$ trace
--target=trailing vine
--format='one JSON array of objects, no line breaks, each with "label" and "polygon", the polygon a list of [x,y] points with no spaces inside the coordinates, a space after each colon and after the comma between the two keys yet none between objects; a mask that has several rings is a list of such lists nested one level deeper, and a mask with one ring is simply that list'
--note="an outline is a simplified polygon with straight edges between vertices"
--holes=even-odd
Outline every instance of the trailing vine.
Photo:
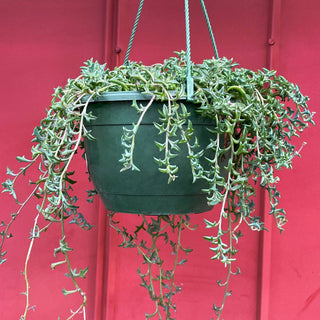
[{"label": "trailing vine", "polygon": [[[81,312],[85,320],[86,295],[78,285],[77,278],[85,278],[88,268],[72,269],[69,256],[72,249],[68,246],[65,224],[67,220],[88,231],[92,227],[77,206],[73,186],[76,182],[73,177],[74,173],[71,163],[76,153],[84,147],[83,139],[94,139],[85,126],[95,117],[86,111],[88,104],[99,96],[112,91],[138,91],[151,97],[148,105],[142,106],[133,101],[131,106],[137,110],[137,121],[130,127],[124,128],[123,135],[118,138],[124,149],[121,161],[124,170],[142,170],[134,163],[135,137],[144,116],[152,106],[153,101],[163,101],[163,108],[154,124],[159,133],[159,140],[154,142],[163,156],[153,158],[159,166],[159,174],[167,174],[169,184],[179,178],[179,168],[173,161],[184,143],[187,147],[193,179],[206,181],[207,203],[212,206],[221,205],[219,217],[216,221],[204,220],[210,234],[204,237],[210,244],[210,250],[214,253],[212,260],[218,260],[227,266],[227,280],[219,285],[225,285],[224,297],[221,305],[213,308],[220,320],[226,298],[230,293],[228,286],[231,275],[240,272],[231,268],[237,251],[235,245],[241,235],[240,227],[243,223],[253,230],[265,230],[263,221],[254,214],[255,186],[259,184],[268,192],[272,216],[281,232],[287,220],[285,210],[279,207],[280,194],[277,188],[278,179],[276,172],[282,168],[291,168],[292,159],[299,154],[304,144],[297,149],[291,140],[311,124],[313,115],[307,106],[308,98],[300,93],[300,88],[275,72],[265,69],[256,71],[240,68],[231,60],[224,58],[204,60],[201,64],[191,64],[191,74],[195,84],[193,100],[197,112],[216,124],[215,129],[207,129],[213,134],[208,145],[199,145],[185,104],[186,98],[185,82],[187,71],[185,52],[181,52],[162,63],[146,66],[141,63],[131,62],[111,70],[91,59],[85,63],[78,78],[68,80],[66,86],[57,88],[45,117],[34,130],[30,157],[18,156],[17,160],[23,165],[19,170],[7,169],[8,179],[2,183],[4,192],[12,195],[17,207],[7,222],[1,220],[0,264],[6,261],[5,241],[13,236],[10,231],[11,226],[21,215],[32,198],[38,201],[24,272],[26,284],[26,307],[21,319],[25,319],[30,308],[28,272],[29,260],[34,242],[53,224],[60,224],[61,234],[59,244],[54,253],[58,261],[52,265],[53,269],[65,264],[74,289],[62,289],[65,295],[77,293],[81,295],[83,302],[67,319],[72,318]],[[189,251],[181,246],[179,235],[183,229],[189,227],[189,218],[183,216],[150,218],[143,217],[140,227],[132,234],[128,233],[115,222],[111,215],[111,224],[123,237],[123,247],[136,247],[148,268],[146,272],[139,270],[141,279],[155,305],[155,311],[146,317],[161,316],[160,307],[165,311],[165,319],[172,319],[171,311],[176,309],[171,296],[180,289],[174,283],[175,268],[181,261],[175,260],[172,271],[162,271],[162,262],[156,242],[162,237],[170,244],[175,255],[182,251]],[[22,201],[16,193],[17,186],[32,169],[38,169],[38,178],[30,182],[31,192]],[[151,237],[151,243],[137,242],[142,231],[146,231]],[[171,243],[167,237],[168,229],[178,235],[178,240]],[[150,271],[158,266],[158,276],[152,277]],[[154,281],[160,282],[159,293],[155,293]],[[88,191],[88,200],[92,201],[95,191]]]},{"label": "trailing vine", "polygon": [[[38,212],[34,219],[34,225],[31,231],[30,243],[25,262],[24,273],[26,285],[26,303],[24,312],[20,319],[25,320],[30,307],[28,271],[29,261],[34,242],[45,231],[49,228],[52,223],[59,223],[61,227],[61,238],[58,246],[54,251],[54,255],[57,259],[59,253],[63,255],[63,259],[51,265],[52,270],[61,265],[66,264],[68,271],[67,276],[70,277],[75,288],[71,290],[63,289],[64,296],[75,293],[79,293],[83,299],[82,304],[67,319],[72,319],[75,315],[81,312],[85,315],[86,296],[77,283],[77,278],[85,278],[88,269],[73,269],[70,263],[69,254],[73,249],[67,245],[65,229],[65,220],[69,219],[70,223],[74,223],[85,230],[90,230],[92,227],[78,210],[76,204],[77,198],[72,195],[72,185],[76,182],[71,178],[74,172],[69,169],[70,163],[82,143],[82,138],[90,135],[83,126],[84,119],[91,120],[90,115],[86,113],[88,102],[84,103],[80,101],[84,94],[71,93],[70,88],[64,90],[60,87],[55,90],[50,109],[47,110],[47,116],[41,121],[41,125],[36,127],[33,132],[35,145],[31,149],[32,156],[30,160],[23,156],[18,156],[17,160],[24,165],[16,173],[7,167],[7,173],[10,177],[2,184],[4,188],[3,192],[9,193],[15,201],[18,207],[17,211],[11,214],[11,219],[9,223],[1,222],[4,229],[1,233],[0,254],[0,264],[4,263],[6,251],[3,250],[4,240],[13,236],[9,232],[11,225],[20,215],[32,198],[38,199],[39,203],[36,208]],[[34,187],[24,201],[19,200],[15,190],[17,181],[26,175],[29,169],[38,165],[39,179],[28,183]],[[39,217],[43,217],[46,225],[40,229],[38,221]],[[67,87],[75,85],[76,80],[69,80]]]},{"label": "trailing vine", "polygon": [[[172,299],[175,294],[181,291],[181,287],[175,283],[175,279],[176,269],[178,265],[184,265],[188,260],[184,258],[180,258],[180,253],[184,252],[187,256],[193,249],[183,247],[181,243],[181,233],[185,228],[195,230],[190,225],[188,216],[179,215],[167,216],[148,217],[141,215],[142,222],[135,229],[131,234],[125,226],[120,227],[119,221],[115,221],[114,213],[110,215],[110,226],[118,232],[122,237],[122,242],[119,246],[125,248],[136,248],[143,259],[143,264],[147,265],[144,272],[139,266],[138,273],[142,281],[141,286],[146,288],[152,301],[156,304],[154,313],[145,313],[146,319],[149,319],[158,316],[158,319],[164,319],[173,320],[172,311],[176,312],[176,306]],[[168,245],[172,248],[173,263],[171,269],[164,269],[165,260],[163,255],[161,256],[160,252],[164,245]],[[144,237],[147,233],[150,239]]]}]

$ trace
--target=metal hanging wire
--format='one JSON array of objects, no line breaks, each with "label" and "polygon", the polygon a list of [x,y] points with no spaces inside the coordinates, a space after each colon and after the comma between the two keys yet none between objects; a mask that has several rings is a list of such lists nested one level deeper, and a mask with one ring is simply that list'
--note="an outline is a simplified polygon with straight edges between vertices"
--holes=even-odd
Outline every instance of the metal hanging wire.
[{"label": "metal hanging wire", "polygon": [[[191,66],[191,51],[190,28],[189,5],[189,0],[185,0],[185,21],[186,43],[186,49],[187,69],[186,82],[187,100],[192,100],[194,89]],[[138,24],[141,14],[144,2],[144,0],[140,0],[140,2],[136,17],[129,42],[124,62],[124,64],[127,64],[131,50],[134,38]],[[219,57],[217,48],[212,29],[211,24],[207,12],[204,2],[204,0],[200,0],[201,5],[203,13],[205,17],[206,22],[209,32],[214,52],[216,59],[220,58]]]}]

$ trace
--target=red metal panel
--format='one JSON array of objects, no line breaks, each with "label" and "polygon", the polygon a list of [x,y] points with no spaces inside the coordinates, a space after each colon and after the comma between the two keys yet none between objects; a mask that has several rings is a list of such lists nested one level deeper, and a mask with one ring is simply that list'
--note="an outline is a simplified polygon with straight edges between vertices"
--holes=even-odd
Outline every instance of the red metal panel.
[{"label": "red metal panel", "polygon": [[[313,319],[317,318],[315,311],[320,290],[316,286],[311,290],[319,259],[309,253],[310,264],[299,263],[299,255],[294,253],[295,246],[298,242],[301,253],[305,244],[298,241],[302,228],[308,227],[298,219],[300,209],[309,210],[314,198],[318,179],[303,176],[306,158],[310,161],[308,168],[318,176],[318,169],[310,164],[315,162],[311,155],[317,148],[308,146],[303,152],[304,158],[295,160],[294,181],[308,181],[307,194],[307,201],[296,201],[301,190],[297,184],[292,181],[282,184],[283,194],[282,205],[287,209],[290,220],[286,231],[280,238],[277,231],[270,227],[271,231],[263,236],[264,244],[260,248],[264,251],[260,257],[264,258],[262,266],[258,261],[257,249],[258,239],[251,235],[240,244],[239,264],[244,261],[243,275],[233,280],[233,296],[226,308],[225,319],[232,319]],[[280,16],[280,1],[274,1],[274,7],[269,7],[269,2],[259,3],[251,1],[240,2],[208,2],[208,10],[213,26],[221,55],[232,56],[244,66],[255,69],[264,67],[279,68],[279,72],[291,76],[290,80],[302,83],[306,91],[311,93],[314,106],[319,99],[316,77],[318,65],[314,68],[316,57],[319,51],[319,44],[313,41],[319,33],[319,23],[315,17],[319,4],[314,0],[305,5],[297,1],[286,2]],[[185,48],[183,28],[182,4],[175,2],[150,4],[146,1],[141,22],[138,29],[131,58],[149,63],[156,62],[171,54],[172,50]],[[198,250],[196,264],[191,258],[184,270],[179,270],[184,281],[183,294],[177,299],[178,309],[177,319],[203,319],[208,317],[209,310],[203,307],[211,301],[208,296],[217,297],[213,284],[212,273],[218,273],[218,269],[207,263],[207,251],[199,249],[202,230],[191,236],[193,246]],[[113,248],[114,257],[121,260],[110,260],[113,270],[126,275],[125,278],[109,275],[111,301],[108,319],[122,319],[128,316],[132,310],[131,318],[139,320],[143,312],[143,290],[135,290],[128,284],[130,271],[124,261],[134,259],[132,255]],[[200,22],[200,16],[193,1],[191,11],[194,15],[191,21],[191,50],[193,59],[198,61],[212,53],[204,24]],[[127,45],[138,2],[121,0],[120,5],[119,40],[118,46],[124,49]],[[315,227],[310,230],[308,238],[312,246],[308,251],[317,252],[319,244]],[[286,276],[286,262],[288,258],[294,261],[294,266],[289,266],[295,271]],[[310,221],[315,215],[318,205],[308,213]],[[311,139],[311,131],[304,136],[315,145],[315,138]],[[298,24],[300,14],[303,14],[305,26]],[[111,234],[111,249],[118,242]],[[290,230],[293,224],[300,231],[296,234]],[[286,171],[281,179],[288,179],[290,172]],[[166,15],[165,23],[161,23],[161,15]],[[193,218],[201,224],[201,215]],[[293,306],[290,302],[292,297],[298,304]],[[292,251],[289,258],[284,249]],[[260,297],[257,302],[255,286]],[[292,190],[294,195],[286,201]],[[261,268],[258,280],[256,272]],[[302,282],[304,277],[307,281],[306,285]],[[312,19],[306,24],[310,14]],[[262,305],[256,310],[257,303]],[[274,14],[265,14],[272,10]],[[265,211],[263,204],[263,199],[261,209]],[[291,281],[298,278],[300,282]],[[241,310],[240,314],[234,310]],[[176,28],[172,28],[173,22]]]},{"label": "red metal panel", "polygon": [[[26,140],[31,139],[31,130],[42,117],[53,88],[79,73],[79,68],[84,60],[91,57],[108,61],[110,66],[123,61],[139,0],[54,1],[50,3],[38,0],[31,2],[2,0],[0,4],[0,66],[1,120],[1,158],[0,177],[3,181],[6,165],[12,163],[16,154],[27,154],[30,147]],[[288,171],[281,173],[282,204],[288,212],[289,224],[281,237],[276,230],[264,236],[263,250],[264,264],[259,265],[259,235],[244,229],[245,238],[240,238],[238,260],[242,273],[231,281],[232,297],[228,299],[224,314],[225,319],[242,320],[317,319],[319,311],[319,239],[315,217],[320,208],[317,199],[319,171],[317,145],[318,127],[303,134],[308,143],[302,152],[303,158],[295,160],[293,174]],[[282,1],[280,24],[271,30],[270,1],[206,1],[207,7],[221,56],[234,57],[242,66],[255,69],[264,67],[269,58],[271,67],[279,67],[279,71],[291,80],[302,84],[302,90],[310,95],[312,107],[319,103],[318,77],[320,65],[316,63],[320,50],[318,38],[320,26],[318,15],[320,5],[317,0],[301,1],[296,0]],[[142,260],[135,252],[116,247],[120,240],[114,232],[108,233],[100,225],[96,232],[85,233],[71,228],[70,243],[80,255],[75,263],[81,266],[89,265],[89,274],[84,286],[89,297],[87,319],[104,320],[143,319],[145,311],[151,311],[154,306],[145,299],[146,290],[140,287],[136,270]],[[193,222],[199,224],[199,231],[186,233],[183,240],[186,245],[195,249],[186,265],[178,269],[177,281],[183,283],[182,294],[177,296],[177,320],[208,319],[213,316],[211,308],[213,302],[221,303],[222,290],[214,282],[225,275],[223,267],[210,262],[210,252],[201,236],[206,234],[202,221],[208,214],[192,216]],[[160,61],[176,50],[185,49],[183,1],[152,1],[146,0],[130,59],[151,63]],[[64,317],[69,311],[69,306],[78,300],[71,297],[64,298],[60,290],[68,284],[63,270],[50,271],[49,266],[54,260],[52,253],[58,240],[59,230],[55,229],[42,235],[42,242],[36,242],[35,251],[41,254],[36,262],[36,254],[32,255],[30,274],[32,303],[36,304],[36,312],[30,312],[30,319],[46,319],[48,315]],[[18,319],[24,304],[24,296],[18,293],[24,291],[23,277],[17,277],[23,266],[23,255],[27,249],[25,225],[31,230],[33,209],[22,219],[13,230],[15,237],[8,242],[8,262],[0,268],[1,291],[0,296],[1,319]],[[197,62],[212,56],[213,52],[199,2],[190,0],[192,58]],[[91,215],[93,224],[105,223],[105,210],[101,209],[98,221],[99,203],[91,207],[81,200],[83,211]],[[5,194],[1,198],[1,220],[14,209],[12,201]],[[85,175],[80,173],[78,189],[85,199],[84,188],[87,184]],[[138,217],[122,214],[121,219],[129,225],[135,225]],[[258,201],[258,215],[263,212],[263,196]],[[86,170],[80,160],[76,165],[82,172]],[[281,0],[274,0],[275,9]],[[268,57],[268,46],[273,45],[275,41]],[[275,14],[275,23],[280,19]],[[259,266],[264,274],[259,274]]]},{"label": "red metal panel", "polygon": [[[252,68],[265,67],[267,52],[268,17],[265,13],[269,10],[268,2],[258,3],[254,1],[236,2],[221,2],[206,1],[208,11],[213,27],[219,50],[221,56],[233,57],[244,66]],[[208,245],[201,237],[207,234],[203,224],[203,218],[216,215],[217,211],[213,210],[210,214],[192,215],[192,221],[200,226],[196,232],[188,233],[182,238],[185,245],[194,248],[194,253],[190,255],[186,266],[178,268],[177,280],[183,283],[182,293],[176,297],[177,309],[176,319],[190,320],[197,319],[208,319],[215,316],[212,310],[213,302],[220,305],[223,291],[215,282],[225,276],[225,270],[223,266],[217,265],[210,261],[210,253],[208,249]],[[130,57],[131,60],[142,61],[147,64],[158,62],[171,55],[176,50],[185,50],[184,1],[145,1]],[[144,313],[153,311],[153,306],[146,297],[147,293],[144,288],[139,287],[139,280],[136,271],[142,258],[137,258],[133,250],[125,250],[116,246],[121,242],[115,233],[111,231],[110,238],[109,275],[106,319],[118,320],[125,319],[137,320],[144,318]],[[244,228],[245,238],[240,240],[239,247],[238,264],[242,271],[241,275],[233,278],[231,283],[232,297],[228,300],[223,317],[227,319],[256,319],[257,307],[257,285],[258,271],[257,267],[259,240],[259,235]],[[203,15],[201,9],[200,2],[190,0],[191,51],[192,59],[198,63],[201,59],[213,56],[213,51]],[[138,6],[140,0],[119,0],[118,45],[122,50],[120,56],[123,61]],[[136,216],[123,215],[119,217],[129,226],[138,224]],[[247,20],[248,15],[253,18]]]},{"label": "red metal panel", "polygon": [[[78,76],[83,61],[92,57],[103,59],[103,48],[105,12],[104,0],[50,1],[35,0],[31,1],[18,0],[14,1],[2,0],[0,4],[0,71],[1,119],[0,134],[1,144],[0,155],[1,159],[0,174],[1,182],[6,179],[5,174],[7,165],[15,169],[20,165],[15,162],[15,156],[25,154],[27,158],[30,153],[32,129],[45,114],[45,109],[51,100],[53,88],[64,84],[68,77]],[[70,308],[75,309],[80,301],[76,295],[65,298],[62,293],[63,288],[71,288],[71,281],[63,274],[67,271],[63,266],[54,271],[50,270],[50,264],[57,261],[53,256],[53,249],[59,246],[60,228],[54,228],[41,235],[41,241],[35,241],[34,251],[31,256],[29,273],[30,281],[31,306],[35,306],[35,312],[31,311],[27,319],[57,319],[60,314],[62,320],[70,313]],[[18,221],[12,231],[15,237],[7,241],[8,261],[0,267],[0,319],[19,319],[24,310],[25,296],[20,293],[25,291],[24,280],[21,272],[24,267],[24,260],[28,247],[28,236],[33,224],[34,208],[33,203]],[[87,312],[88,319],[93,319],[94,304],[96,257],[96,232],[82,232],[74,225],[70,225],[70,238],[67,240],[78,256],[75,262],[75,254],[71,254],[72,262],[78,267],[89,266],[88,279],[82,284],[89,297]],[[91,188],[87,181],[85,163],[80,159],[74,165],[79,170],[77,190],[82,198],[86,197],[85,189]],[[15,210],[14,202],[5,194],[1,194],[1,220],[7,220],[11,212]],[[91,222],[97,226],[97,204],[91,206],[83,200],[79,203]]]},{"label": "red metal panel", "polygon": [[295,159],[292,172],[283,172],[280,177],[281,181],[282,203],[288,213],[289,222],[284,233],[280,236],[278,232],[274,232],[272,242],[272,268],[270,306],[270,320],[285,319],[301,320],[318,319],[320,308],[320,275],[319,271],[320,261],[319,251],[320,247],[320,240],[317,222],[320,207],[319,198],[319,179],[320,175],[319,156],[319,105],[320,101],[319,84],[320,65],[319,63],[320,43],[319,39],[320,29],[319,13],[320,5],[319,1],[314,0],[304,1],[292,0],[282,2],[279,72],[285,75],[289,80],[299,83],[302,91],[310,97],[310,106],[317,114],[315,118],[317,126],[306,131],[302,137],[308,143],[301,153],[302,158]]}]

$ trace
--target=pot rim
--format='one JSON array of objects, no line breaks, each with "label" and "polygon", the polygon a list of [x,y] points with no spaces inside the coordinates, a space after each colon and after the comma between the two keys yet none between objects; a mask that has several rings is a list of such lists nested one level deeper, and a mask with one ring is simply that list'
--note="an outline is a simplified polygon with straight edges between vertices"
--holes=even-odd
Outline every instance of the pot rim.
[{"label": "pot rim", "polygon": [[[139,91],[113,91],[111,92],[107,92],[90,99],[90,102],[94,102],[113,101],[129,101],[138,100],[136,101],[145,100],[149,100],[153,97],[151,93],[143,93]],[[88,97],[88,96],[83,97],[84,101],[87,101]],[[187,98],[183,97],[178,100],[187,100],[185,99]]]}]

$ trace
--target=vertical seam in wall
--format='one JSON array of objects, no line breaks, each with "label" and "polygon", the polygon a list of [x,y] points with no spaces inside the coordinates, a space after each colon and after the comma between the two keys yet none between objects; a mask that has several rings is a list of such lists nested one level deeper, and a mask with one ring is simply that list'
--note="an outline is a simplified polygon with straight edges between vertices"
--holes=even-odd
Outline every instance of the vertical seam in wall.
[{"label": "vertical seam in wall", "polygon": [[[258,299],[257,320],[270,320],[270,296],[272,269],[271,271],[272,245],[271,241],[272,237],[273,221],[272,217],[268,214],[270,206],[267,195],[267,191],[261,187],[260,193],[261,195],[261,203],[260,208],[265,226],[270,232],[263,231],[260,235],[260,247],[258,285]],[[268,47],[267,48],[268,52],[267,57],[267,69],[277,69],[279,66],[280,30],[281,26],[281,0],[273,0],[271,4],[270,12],[268,37],[267,42]]]},{"label": "vertical seam in wall", "polygon": [[106,299],[106,295],[108,275],[107,269],[108,263],[108,251],[105,249],[108,248],[109,242],[107,238],[106,210],[104,208],[103,203],[99,199],[98,211],[99,211],[97,231],[98,231],[97,240],[97,249],[96,268],[96,272],[95,295],[94,299],[95,304],[94,317],[95,320],[103,320],[104,307]]},{"label": "vertical seam in wall", "polygon": [[[96,276],[94,310],[94,320],[102,320],[106,319],[107,315],[109,268],[110,242],[110,229],[107,223],[107,213],[101,200],[99,200],[98,211],[98,222],[97,231],[98,231],[97,240]],[[102,55],[104,60],[107,64],[109,69],[112,69],[116,64],[116,48],[118,28],[118,10],[119,0],[105,0],[104,11],[105,9],[105,23],[103,26],[104,30],[103,47],[103,51]]]},{"label": "vertical seam in wall", "polygon": [[272,3],[271,19],[270,24],[269,30],[268,45],[268,54],[267,67],[270,69],[278,69],[279,65],[279,57],[280,43],[281,21],[281,4],[282,0],[273,0]]},{"label": "vertical seam in wall", "polygon": [[117,54],[116,52],[118,36],[118,23],[119,15],[118,17],[119,7],[119,0],[106,0],[105,30],[104,57],[105,62],[107,62],[109,69],[113,69],[116,65],[117,61]]}]

